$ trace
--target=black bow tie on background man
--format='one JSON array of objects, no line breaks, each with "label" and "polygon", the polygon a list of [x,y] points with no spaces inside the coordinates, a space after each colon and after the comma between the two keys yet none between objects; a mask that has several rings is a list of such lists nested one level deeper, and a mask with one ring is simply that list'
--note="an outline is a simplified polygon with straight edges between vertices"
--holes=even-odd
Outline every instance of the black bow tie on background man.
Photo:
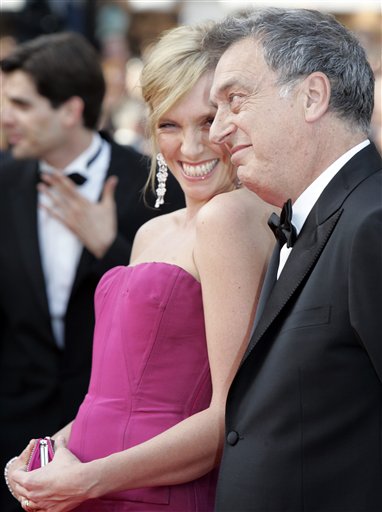
[{"label": "black bow tie on background man", "polygon": [[268,221],[268,225],[272,230],[276,238],[279,242],[281,247],[286,243],[288,248],[293,246],[297,238],[297,232],[295,227],[292,223],[292,206],[291,199],[288,199],[284,204],[280,216],[273,212]]},{"label": "black bow tie on background man", "polygon": [[86,182],[87,178],[82,175],[78,173],[71,173],[67,175],[66,176],[70,179],[77,185],[82,185]]},{"label": "black bow tie on background man", "polygon": [[[87,180],[87,178],[82,175],[78,173],[74,172],[67,175],[65,175],[65,176],[73,181],[76,185],[80,186],[84,184]],[[44,173],[43,171],[39,171],[38,180],[38,181],[42,181],[42,176]],[[47,185],[46,182],[45,185]]]},{"label": "black bow tie on background man", "polygon": [[[70,174],[64,175],[73,181],[77,186],[80,186],[84,184],[87,180],[87,178],[81,174],[77,172],[71,172]],[[96,151],[90,158],[86,163],[86,169],[90,169],[88,168],[97,160],[101,153],[103,147],[103,143],[101,140],[101,144],[98,147]],[[41,176],[42,175],[44,171],[39,170],[38,181],[42,181]]]}]

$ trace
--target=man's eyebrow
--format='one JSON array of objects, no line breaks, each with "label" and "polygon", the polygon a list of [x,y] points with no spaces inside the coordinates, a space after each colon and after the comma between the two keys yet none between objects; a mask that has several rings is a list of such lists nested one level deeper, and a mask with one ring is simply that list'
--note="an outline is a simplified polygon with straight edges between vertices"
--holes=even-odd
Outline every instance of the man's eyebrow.
[{"label": "man's eyebrow", "polygon": [[232,77],[234,78],[230,79],[222,84],[221,86],[217,86],[215,89],[214,94],[215,97],[219,97],[224,96],[227,92],[229,90],[233,87],[237,86],[238,83],[236,78]]},{"label": "man's eyebrow", "polygon": [[31,105],[31,102],[29,100],[22,97],[14,96],[9,96],[6,100],[15,105],[22,106],[27,106]]},{"label": "man's eyebrow", "polygon": [[224,83],[223,84],[219,89],[220,94],[224,94],[227,90],[232,88],[232,87],[236,86],[238,82],[236,78],[234,77]]}]

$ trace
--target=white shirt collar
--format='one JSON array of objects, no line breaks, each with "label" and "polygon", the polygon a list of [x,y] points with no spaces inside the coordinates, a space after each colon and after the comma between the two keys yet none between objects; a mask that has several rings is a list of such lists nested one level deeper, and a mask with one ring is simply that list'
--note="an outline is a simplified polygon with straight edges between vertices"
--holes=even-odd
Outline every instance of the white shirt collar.
[{"label": "white shirt collar", "polygon": [[[88,177],[88,163],[98,151],[102,145],[102,139],[99,133],[95,132],[93,135],[92,140],[90,144],[80,155],[67,165],[64,169],[64,174],[66,175],[75,172],[79,172],[86,177]],[[51,172],[55,169],[45,161],[40,161],[40,169],[45,172]]]},{"label": "white shirt collar", "polygon": [[[328,184],[346,163],[348,161],[357,153],[371,143],[368,139],[353,147],[334,162],[321,174],[311,184],[297,199],[293,205],[292,222],[295,227],[298,235],[299,234],[311,210],[321,194]],[[281,248],[277,278],[278,278],[286,262],[293,247],[288,248],[286,244]]]},{"label": "white shirt collar", "polygon": [[339,158],[333,163],[311,183],[297,199],[293,205],[293,210],[292,221],[297,231],[297,235],[301,230],[303,225],[311,210],[321,194],[328,184],[344,165],[357,153],[370,144],[370,140],[368,139],[353,147]]},{"label": "white shirt collar", "polygon": [[[42,263],[46,284],[46,288],[53,332],[57,343],[61,348],[64,344],[65,332],[65,313],[83,248],[82,244],[76,235],[68,228],[42,208],[38,208],[38,233]],[[77,189],[78,194],[92,202],[96,202],[101,194],[105,178],[110,164],[111,145],[96,132],[89,147],[64,170],[65,175],[74,171],[86,173],[84,167],[91,158],[101,149],[100,153],[88,169],[88,178],[84,185]],[[45,194],[39,191],[38,198],[40,204],[51,205],[51,198]]]}]

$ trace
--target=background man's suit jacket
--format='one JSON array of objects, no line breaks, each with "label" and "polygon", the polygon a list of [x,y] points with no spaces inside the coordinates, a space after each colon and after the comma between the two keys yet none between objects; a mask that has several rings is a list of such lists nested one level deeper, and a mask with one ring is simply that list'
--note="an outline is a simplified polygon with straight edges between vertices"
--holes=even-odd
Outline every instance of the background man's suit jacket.
[{"label": "background man's suit jacket", "polygon": [[381,157],[372,144],[353,157],[334,178],[323,192],[310,214],[270,296],[230,390],[227,404],[226,441],[217,492],[217,510],[231,512],[382,512],[382,184]]},{"label": "background man's suit jacket", "polygon": [[[169,175],[169,183],[164,205],[158,210],[148,207],[143,203],[141,192],[148,175],[148,160],[132,150],[112,143],[111,160],[107,175],[117,175],[119,180],[115,194],[118,216],[118,237],[103,258],[98,260],[85,249],[82,253],[69,302],[65,322],[65,350],[59,350],[55,343],[51,327],[44,279],[39,250],[37,230],[37,161],[8,160],[0,169],[0,451],[0,468],[11,457],[18,454],[31,438],[52,434],[74,418],[77,409],[86,393],[90,372],[92,341],[94,322],[93,299],[95,288],[102,274],[112,266],[128,264],[134,235],[139,227],[152,217],[184,206],[184,195],[173,178]],[[12,510],[9,499],[14,501],[1,478],[0,507],[1,512]],[[149,197],[150,204],[154,205],[154,199]]]}]

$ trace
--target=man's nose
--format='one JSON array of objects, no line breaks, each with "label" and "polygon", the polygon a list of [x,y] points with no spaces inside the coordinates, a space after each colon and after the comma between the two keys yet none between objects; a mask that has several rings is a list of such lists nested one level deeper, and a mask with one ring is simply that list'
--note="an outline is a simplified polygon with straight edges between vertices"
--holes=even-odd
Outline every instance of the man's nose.
[{"label": "man's nose", "polygon": [[210,129],[209,135],[210,141],[216,144],[227,144],[229,140],[229,137],[234,130],[234,126],[230,121],[228,115],[218,110],[215,115],[215,117]]}]

